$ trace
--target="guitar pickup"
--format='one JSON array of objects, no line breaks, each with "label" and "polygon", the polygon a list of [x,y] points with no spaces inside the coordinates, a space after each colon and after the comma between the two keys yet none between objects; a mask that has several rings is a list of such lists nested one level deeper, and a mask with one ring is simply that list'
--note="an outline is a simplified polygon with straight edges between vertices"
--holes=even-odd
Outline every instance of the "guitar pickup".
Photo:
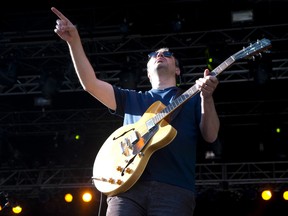
[{"label": "guitar pickup", "polygon": [[139,137],[136,131],[132,131],[132,133],[130,135],[130,141],[133,145],[133,146],[139,141]]},{"label": "guitar pickup", "polygon": [[153,120],[154,119],[149,119],[146,123],[146,125],[149,131],[150,130],[155,126],[155,124]]}]

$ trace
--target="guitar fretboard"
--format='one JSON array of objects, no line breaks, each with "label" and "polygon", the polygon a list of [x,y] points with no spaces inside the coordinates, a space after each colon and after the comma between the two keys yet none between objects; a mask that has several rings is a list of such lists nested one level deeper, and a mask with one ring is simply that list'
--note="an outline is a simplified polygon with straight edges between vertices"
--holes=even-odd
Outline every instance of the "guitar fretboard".
[{"label": "guitar fretboard", "polygon": [[173,111],[185,102],[194,95],[198,93],[199,91],[199,90],[196,84],[195,84],[174,100],[167,106],[161,111],[154,116],[153,119],[154,124],[156,124],[173,112]]},{"label": "guitar fretboard", "polygon": [[211,75],[213,76],[217,76],[218,75],[230,66],[235,62],[234,56],[235,55],[231,56],[227,59],[214,69],[211,71]]}]

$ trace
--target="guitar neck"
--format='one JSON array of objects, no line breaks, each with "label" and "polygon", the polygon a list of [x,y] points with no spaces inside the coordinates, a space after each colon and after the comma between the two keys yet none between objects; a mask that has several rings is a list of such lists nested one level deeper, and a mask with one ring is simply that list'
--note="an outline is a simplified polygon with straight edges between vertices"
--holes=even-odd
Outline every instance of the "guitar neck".
[{"label": "guitar neck", "polygon": [[210,75],[213,76],[217,76],[221,73],[226,69],[232,65],[235,61],[234,55],[232,55],[223,62],[221,64],[211,71]]},{"label": "guitar neck", "polygon": [[[195,95],[200,92],[200,91],[197,85],[195,84],[187,90],[182,94],[174,100],[167,106],[161,111],[154,116],[153,119],[154,124],[156,124],[168,116],[179,107],[183,104],[189,99]],[[211,71],[210,75],[215,76],[217,76],[230,66],[235,62],[235,60],[233,56],[231,56],[228,58],[218,66],[216,68]]]}]

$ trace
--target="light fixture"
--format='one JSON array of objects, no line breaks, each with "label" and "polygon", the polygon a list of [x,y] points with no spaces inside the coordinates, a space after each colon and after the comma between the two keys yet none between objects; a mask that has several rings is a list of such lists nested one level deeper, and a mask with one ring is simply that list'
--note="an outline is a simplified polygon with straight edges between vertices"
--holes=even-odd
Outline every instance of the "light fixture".
[{"label": "light fixture", "polygon": [[253,11],[251,10],[242,10],[240,11],[232,11],[231,14],[232,23],[238,23],[249,22],[253,21],[254,17],[253,16]]},{"label": "light fixture", "polygon": [[268,189],[266,189],[262,191],[261,194],[262,199],[266,201],[271,200],[272,196],[273,196],[273,194],[272,190]]},{"label": "light fixture", "polygon": [[70,193],[66,193],[68,194],[65,194],[64,198],[67,203],[69,203],[73,201],[73,195]]},{"label": "light fixture", "polygon": [[177,14],[177,18],[171,22],[172,30],[175,32],[180,32],[182,30],[183,26],[184,19],[181,18],[179,14]]},{"label": "light fixture", "polygon": [[133,27],[133,22],[129,22],[127,18],[124,18],[123,21],[119,26],[120,32],[124,34],[128,34],[130,32],[132,25]]},{"label": "light fixture", "polygon": [[288,190],[286,189],[282,191],[282,196],[283,200],[287,201],[288,199]]},{"label": "light fixture", "polygon": [[38,96],[40,97],[35,97],[34,100],[34,106],[38,106],[43,107],[50,106],[52,104],[52,100],[48,98],[42,97],[44,96]]}]

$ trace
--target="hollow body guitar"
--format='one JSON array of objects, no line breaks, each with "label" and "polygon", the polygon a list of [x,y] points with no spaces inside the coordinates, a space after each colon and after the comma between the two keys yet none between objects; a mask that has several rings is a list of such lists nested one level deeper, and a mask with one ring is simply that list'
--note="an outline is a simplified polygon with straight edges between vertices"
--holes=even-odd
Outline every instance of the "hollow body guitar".
[{"label": "hollow body guitar", "polygon": [[[136,123],[122,126],[116,130],[108,137],[99,150],[96,156],[93,167],[93,175],[92,179],[93,183],[98,190],[108,196],[116,195],[129,189],[136,183],[142,174],[152,154],[156,151],[168,145],[174,139],[177,134],[177,131],[166,120],[168,116],[189,99],[195,95],[200,91],[197,85],[195,84],[178,97],[167,106],[166,106],[159,101],[153,103]],[[228,58],[211,72],[211,76],[217,76],[230,66],[236,61],[244,58],[248,58],[261,53],[271,47],[271,43],[270,40],[264,38],[244,48]]]}]

